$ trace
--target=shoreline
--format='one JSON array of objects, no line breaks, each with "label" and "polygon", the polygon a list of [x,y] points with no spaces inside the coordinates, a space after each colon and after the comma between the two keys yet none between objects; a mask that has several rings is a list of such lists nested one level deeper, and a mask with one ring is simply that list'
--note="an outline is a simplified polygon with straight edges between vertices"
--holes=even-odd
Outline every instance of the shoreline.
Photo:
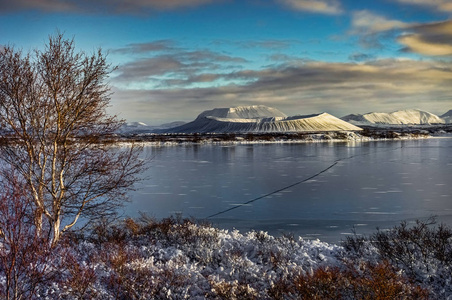
[{"label": "shoreline", "polygon": [[411,133],[390,131],[382,133],[373,133],[370,135],[364,135],[360,133],[352,132],[304,133],[306,134],[246,134],[205,134],[169,135],[157,135],[131,136],[118,139],[118,143],[125,144],[129,144],[133,143],[145,146],[154,146],[158,147],[188,145],[246,145],[269,144],[298,144],[321,143],[354,143],[386,141],[421,140],[421,139],[442,138],[452,138],[451,132],[435,133]]}]

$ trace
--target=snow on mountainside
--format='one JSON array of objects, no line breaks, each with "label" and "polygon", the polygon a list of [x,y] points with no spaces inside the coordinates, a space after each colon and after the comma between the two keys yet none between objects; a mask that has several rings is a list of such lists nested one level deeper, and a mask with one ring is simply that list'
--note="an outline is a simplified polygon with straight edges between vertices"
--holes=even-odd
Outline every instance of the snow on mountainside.
[{"label": "snow on mountainside", "polygon": [[374,124],[393,125],[421,125],[440,124],[444,124],[446,121],[434,114],[416,109],[410,109],[408,110],[403,110],[397,111],[390,113],[384,113],[374,112],[361,115],[354,114],[345,116],[340,119],[351,123],[357,125],[370,125]]},{"label": "snow on mountainside", "polygon": [[441,118],[445,121],[445,123],[451,124],[449,123],[452,123],[452,110],[449,110],[449,111],[442,115],[441,114]]},{"label": "snow on mountainside", "polygon": [[270,132],[308,132],[331,131],[354,131],[362,129],[326,113],[306,116],[296,116],[288,117],[277,109],[260,105],[261,106],[241,106],[233,108],[218,108],[202,112],[195,120],[184,125],[170,129],[165,132],[180,133],[206,133],[251,132],[255,133]]},{"label": "snow on mountainside", "polygon": [[201,113],[198,118],[208,117],[206,116],[212,117],[234,119],[254,119],[270,117],[275,117],[286,118],[287,115],[278,110],[274,108],[261,105],[255,105],[251,106],[240,106],[232,108],[216,108],[212,110],[207,110]]}]

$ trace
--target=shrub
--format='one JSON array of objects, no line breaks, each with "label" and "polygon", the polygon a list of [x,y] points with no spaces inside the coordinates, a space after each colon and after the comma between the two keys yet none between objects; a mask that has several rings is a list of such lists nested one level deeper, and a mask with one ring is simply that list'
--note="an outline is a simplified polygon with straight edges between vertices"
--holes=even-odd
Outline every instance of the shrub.
[{"label": "shrub", "polygon": [[452,236],[452,229],[442,224],[437,224],[435,218],[432,217],[424,221],[418,220],[410,226],[407,222],[403,222],[389,230],[379,230],[368,237],[359,237],[355,236],[347,238],[343,243],[344,248],[349,251],[347,257],[362,257],[376,252],[379,257],[380,261],[387,261],[395,268],[400,269],[413,281],[432,287],[432,293],[437,297],[447,294],[451,292],[450,282],[452,282],[452,246],[451,242]]},{"label": "shrub", "polygon": [[273,298],[278,299],[428,299],[428,291],[415,284],[411,283],[407,278],[397,273],[395,269],[387,262],[383,262],[376,264],[367,263],[356,265],[347,265],[343,268],[337,267],[320,267],[313,271],[312,274],[298,274],[291,278],[281,280],[274,284],[269,291],[269,295]]}]

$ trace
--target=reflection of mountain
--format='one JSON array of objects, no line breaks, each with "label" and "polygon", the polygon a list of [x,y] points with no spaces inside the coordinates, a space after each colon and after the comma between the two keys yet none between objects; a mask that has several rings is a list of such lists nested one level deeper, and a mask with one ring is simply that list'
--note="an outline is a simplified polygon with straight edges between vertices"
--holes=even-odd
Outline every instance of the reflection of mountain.
[{"label": "reflection of mountain", "polygon": [[342,117],[341,119],[356,125],[371,125],[375,124],[392,125],[419,125],[440,124],[444,124],[446,121],[434,114],[428,112],[415,109],[408,110],[403,110],[397,111],[390,113],[384,113],[374,112],[361,115],[359,114],[353,114]]},{"label": "reflection of mountain", "polygon": [[441,116],[441,117],[445,122],[450,124],[451,122],[452,124],[452,110],[449,110],[449,111],[442,115]]},{"label": "reflection of mountain", "polygon": [[296,116],[288,117],[277,109],[260,105],[258,106],[241,106],[233,108],[218,108],[202,112],[195,120],[184,125],[169,129],[165,132],[180,133],[209,133],[248,132],[260,133],[261,132],[308,132],[331,131],[350,131],[361,130],[360,128],[346,122],[327,113],[323,113],[305,116]]}]

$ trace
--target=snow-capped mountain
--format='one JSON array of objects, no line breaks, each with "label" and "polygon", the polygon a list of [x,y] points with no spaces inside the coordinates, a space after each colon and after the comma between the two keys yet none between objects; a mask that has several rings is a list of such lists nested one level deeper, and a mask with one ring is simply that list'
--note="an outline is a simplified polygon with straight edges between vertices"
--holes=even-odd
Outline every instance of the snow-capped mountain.
[{"label": "snow-capped mountain", "polygon": [[449,123],[452,123],[452,110],[449,110],[449,111],[442,115],[441,114],[441,118],[445,121],[445,123],[451,124]]},{"label": "snow-capped mountain", "polygon": [[205,133],[252,132],[256,133],[267,132],[309,132],[332,131],[354,131],[362,129],[327,113],[303,116],[302,115],[289,117],[275,108],[260,105],[258,106],[242,106],[231,108],[218,108],[202,112],[195,120],[184,125],[170,129],[166,132],[179,133]]},{"label": "snow-capped mountain", "polygon": [[385,125],[420,125],[443,124],[445,123],[445,120],[441,118],[434,114],[416,109],[410,109],[408,110],[401,110],[389,113],[374,112],[361,115],[359,114],[353,114],[345,116],[341,118],[343,120],[359,126],[366,125],[378,124]]},{"label": "snow-capped mountain", "polygon": [[275,108],[269,107],[262,105],[254,105],[252,106],[242,106],[227,108],[216,108],[211,110],[207,110],[201,113],[197,118],[198,119],[205,117],[213,117],[229,119],[249,119],[272,118],[270,117],[279,118],[285,118],[288,116]]}]

